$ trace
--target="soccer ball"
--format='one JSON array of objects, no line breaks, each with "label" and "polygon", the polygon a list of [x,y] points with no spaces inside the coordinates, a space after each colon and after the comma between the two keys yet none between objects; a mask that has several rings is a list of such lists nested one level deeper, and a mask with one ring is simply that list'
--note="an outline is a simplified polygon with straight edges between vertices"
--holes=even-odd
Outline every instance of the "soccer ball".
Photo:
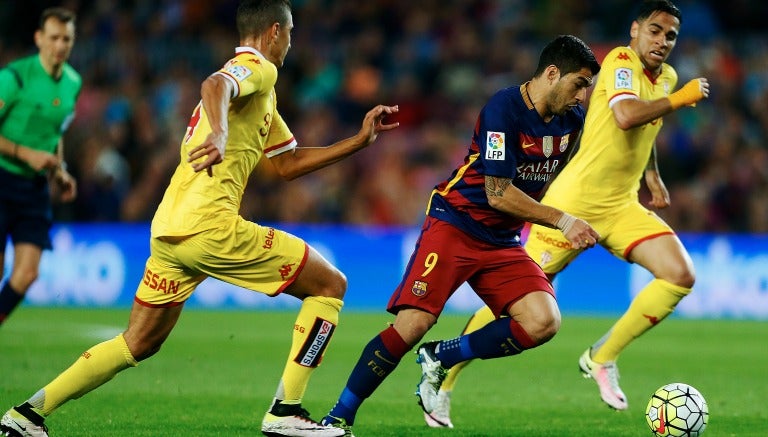
[{"label": "soccer ball", "polygon": [[689,385],[682,383],[670,383],[658,389],[652,396],[646,408],[646,421],[655,436],[663,437],[668,436],[676,437],[685,436],[695,437],[702,434],[707,424],[709,415],[706,401],[699,391]]}]

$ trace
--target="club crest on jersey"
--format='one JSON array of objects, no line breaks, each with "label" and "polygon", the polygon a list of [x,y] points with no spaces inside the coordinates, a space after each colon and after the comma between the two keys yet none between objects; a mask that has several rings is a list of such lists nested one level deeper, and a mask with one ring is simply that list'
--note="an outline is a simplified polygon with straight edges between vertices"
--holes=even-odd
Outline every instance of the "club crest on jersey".
[{"label": "club crest on jersey", "polygon": [[251,70],[241,65],[229,65],[224,70],[234,77],[237,81],[241,82],[252,74]]},{"label": "club crest on jersey", "polygon": [[541,267],[547,264],[552,260],[552,256],[551,252],[547,251],[543,251],[541,255],[540,263]]},{"label": "club crest on jersey", "polygon": [[569,144],[569,135],[571,134],[567,134],[562,137],[561,138],[559,148],[559,150],[562,154],[566,150]]},{"label": "club crest on jersey", "polygon": [[542,151],[545,157],[549,158],[551,156],[553,149],[553,136],[544,136],[542,139]]},{"label": "club crest on jersey", "polygon": [[427,291],[428,284],[426,282],[415,280],[411,290],[414,295],[420,297],[425,295]]},{"label": "club crest on jersey", "polygon": [[627,68],[617,68],[615,71],[615,82],[614,89],[632,89],[632,70]]},{"label": "club crest on jersey", "polygon": [[487,134],[486,150],[486,154],[485,158],[489,160],[505,160],[505,133],[503,132],[488,131]]}]

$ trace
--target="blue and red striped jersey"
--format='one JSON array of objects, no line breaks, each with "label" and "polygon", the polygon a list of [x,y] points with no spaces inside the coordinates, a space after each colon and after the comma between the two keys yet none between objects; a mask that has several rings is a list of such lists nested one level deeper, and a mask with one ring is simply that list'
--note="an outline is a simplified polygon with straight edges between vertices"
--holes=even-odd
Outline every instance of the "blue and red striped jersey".
[{"label": "blue and red striped jersey", "polygon": [[501,90],[491,97],[479,114],[467,155],[461,165],[453,171],[450,177],[436,186],[432,193],[427,211],[428,215],[448,222],[483,241],[501,246],[519,246],[523,221],[489,206],[485,190],[485,175],[512,179],[513,185],[536,200],[540,199],[547,184],[565,160],[570,147],[574,147],[584,123],[586,109],[578,106],[545,122],[533,106],[524,84]]}]

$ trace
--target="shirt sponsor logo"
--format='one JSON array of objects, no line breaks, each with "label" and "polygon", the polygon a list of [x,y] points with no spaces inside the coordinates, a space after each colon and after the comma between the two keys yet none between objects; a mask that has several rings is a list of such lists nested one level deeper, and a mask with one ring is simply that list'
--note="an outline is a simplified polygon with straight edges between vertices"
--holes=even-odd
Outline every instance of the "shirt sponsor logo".
[{"label": "shirt sponsor logo", "polygon": [[275,229],[270,227],[267,232],[265,236],[264,244],[262,246],[263,249],[269,250],[273,247],[275,234]]},{"label": "shirt sponsor logo", "polygon": [[614,89],[632,89],[632,70],[627,68],[617,68],[615,71],[615,82]]},{"label": "shirt sponsor logo", "polygon": [[550,160],[535,162],[527,162],[519,164],[516,169],[517,173],[516,180],[548,182],[559,166],[559,159],[552,159]]},{"label": "shirt sponsor logo", "polygon": [[302,346],[297,356],[294,360],[297,364],[307,367],[316,367],[319,365],[325,350],[335,329],[335,325],[327,320],[317,318],[311,329],[305,342]]},{"label": "shirt sponsor logo", "polygon": [[485,158],[489,160],[505,160],[505,133],[501,132],[487,131],[486,153]]},{"label": "shirt sponsor logo", "polygon": [[[535,238],[547,244],[558,248],[567,249],[572,249],[571,243],[568,241],[559,240],[548,236],[544,234],[539,232],[535,232]],[[544,259],[542,259],[542,264],[544,264]]]},{"label": "shirt sponsor logo", "polygon": [[225,71],[227,72],[240,82],[244,81],[248,77],[253,73],[247,68],[241,65],[230,65],[225,67]]},{"label": "shirt sponsor logo", "polygon": [[180,281],[171,280],[161,277],[147,268],[144,275],[143,284],[151,289],[159,291],[165,294],[177,294],[179,289]]}]

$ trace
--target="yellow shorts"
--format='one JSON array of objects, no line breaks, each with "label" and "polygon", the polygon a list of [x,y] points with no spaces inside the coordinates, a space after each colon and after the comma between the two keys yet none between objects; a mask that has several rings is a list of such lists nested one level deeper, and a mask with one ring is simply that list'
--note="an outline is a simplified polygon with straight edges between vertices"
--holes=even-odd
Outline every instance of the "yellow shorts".
[{"label": "yellow shorts", "polygon": [[272,296],[277,295],[294,281],[304,266],[308,255],[308,247],[303,240],[286,232],[247,221],[240,216],[236,219],[217,228],[186,237],[168,237],[152,238],[150,242],[150,256],[147,261],[143,277],[136,292],[135,301],[146,306],[174,306],[186,301],[200,282],[206,278],[212,277],[245,288]]},{"label": "yellow shorts", "polygon": [[[626,260],[633,248],[644,241],[661,235],[674,234],[673,230],[659,217],[636,201],[591,217],[581,215],[577,216],[587,221],[601,236],[599,243],[611,253],[622,260]],[[568,241],[560,230],[532,224],[525,246],[526,251],[542,268],[545,273],[552,274],[562,271],[583,249],[573,249]]]}]

